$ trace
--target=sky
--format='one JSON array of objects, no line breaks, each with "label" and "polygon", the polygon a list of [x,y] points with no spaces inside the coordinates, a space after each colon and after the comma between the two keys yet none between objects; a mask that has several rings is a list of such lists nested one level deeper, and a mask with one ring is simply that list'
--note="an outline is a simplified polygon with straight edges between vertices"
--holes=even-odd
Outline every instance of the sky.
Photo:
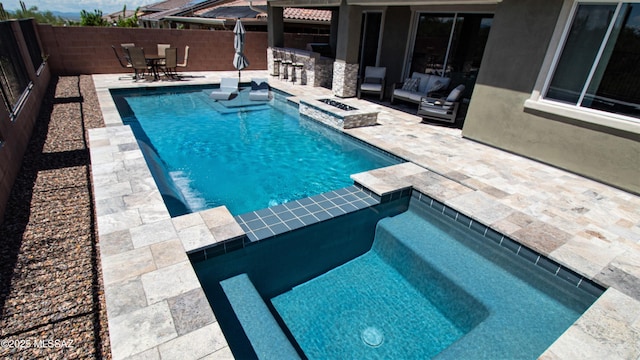
[{"label": "sky", "polygon": [[[55,11],[77,13],[79,14],[81,10],[85,10],[92,13],[94,9],[101,10],[103,14],[109,14],[117,11],[121,11],[126,3],[127,10],[132,10],[139,6],[160,2],[162,0],[23,0],[27,8],[35,6],[41,11]],[[19,0],[0,0],[3,5],[5,10],[13,11],[20,8]]]}]

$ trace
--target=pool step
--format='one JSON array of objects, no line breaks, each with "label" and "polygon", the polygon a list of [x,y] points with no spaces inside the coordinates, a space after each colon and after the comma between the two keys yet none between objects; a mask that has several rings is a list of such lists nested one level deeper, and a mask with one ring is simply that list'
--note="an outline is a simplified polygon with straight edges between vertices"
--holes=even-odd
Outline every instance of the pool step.
[{"label": "pool step", "polygon": [[254,350],[259,359],[300,359],[300,357],[286,336],[269,310],[267,306],[249,278],[247,274],[243,273],[234,277],[221,281],[220,284],[232,307],[236,316],[240,322],[242,327]]}]

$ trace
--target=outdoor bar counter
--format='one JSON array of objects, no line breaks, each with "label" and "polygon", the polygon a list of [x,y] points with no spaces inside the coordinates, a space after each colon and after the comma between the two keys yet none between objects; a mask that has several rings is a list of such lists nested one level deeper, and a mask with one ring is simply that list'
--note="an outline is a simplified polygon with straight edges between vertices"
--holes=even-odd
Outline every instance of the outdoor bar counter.
[{"label": "outdoor bar counter", "polygon": [[284,74],[285,66],[276,61],[278,58],[290,59],[293,54],[293,62],[303,65],[300,67],[286,66],[286,78],[290,80],[294,79],[297,84],[325,87],[330,88],[332,84],[333,70],[333,65],[334,59],[322,56],[317,52],[291,48],[268,47],[267,52],[267,60],[269,73],[282,79],[285,78]]}]

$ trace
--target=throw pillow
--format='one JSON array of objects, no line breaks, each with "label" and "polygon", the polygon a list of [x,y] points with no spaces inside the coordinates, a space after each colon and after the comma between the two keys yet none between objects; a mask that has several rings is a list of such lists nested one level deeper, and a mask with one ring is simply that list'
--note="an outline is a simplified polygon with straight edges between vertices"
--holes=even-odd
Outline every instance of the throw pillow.
[{"label": "throw pillow", "polygon": [[252,89],[255,90],[268,90],[269,88],[269,87],[268,83],[263,81],[259,83],[259,84],[252,80],[251,85]]},{"label": "throw pillow", "polygon": [[421,78],[406,78],[404,82],[402,87],[402,91],[403,90],[414,92],[417,91],[419,85],[420,79]]},{"label": "throw pillow", "polygon": [[432,86],[427,90],[427,94],[436,92],[444,89],[445,85],[442,81],[438,80],[436,80]]}]

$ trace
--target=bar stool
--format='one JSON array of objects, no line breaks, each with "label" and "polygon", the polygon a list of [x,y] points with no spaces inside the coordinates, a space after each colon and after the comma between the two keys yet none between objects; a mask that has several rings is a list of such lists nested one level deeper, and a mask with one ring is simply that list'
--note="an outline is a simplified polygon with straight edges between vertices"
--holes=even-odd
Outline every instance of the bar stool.
[{"label": "bar stool", "polygon": [[282,62],[281,62],[283,66],[283,72],[281,75],[281,79],[287,80],[288,79],[288,75],[289,69],[292,65],[291,54],[285,51],[283,55]]},{"label": "bar stool", "polygon": [[[291,57],[292,65],[291,63],[292,69],[292,75],[291,82],[295,83],[298,79],[296,75],[296,70],[299,69],[300,71],[300,77],[302,76],[302,70],[304,66],[304,64],[303,63],[298,61],[294,53],[291,53]],[[300,78],[300,83],[301,83],[301,79]]]},{"label": "bar stool", "polygon": [[282,56],[279,50],[273,49],[273,67],[271,75],[272,76],[280,77],[280,66],[282,62]]}]

